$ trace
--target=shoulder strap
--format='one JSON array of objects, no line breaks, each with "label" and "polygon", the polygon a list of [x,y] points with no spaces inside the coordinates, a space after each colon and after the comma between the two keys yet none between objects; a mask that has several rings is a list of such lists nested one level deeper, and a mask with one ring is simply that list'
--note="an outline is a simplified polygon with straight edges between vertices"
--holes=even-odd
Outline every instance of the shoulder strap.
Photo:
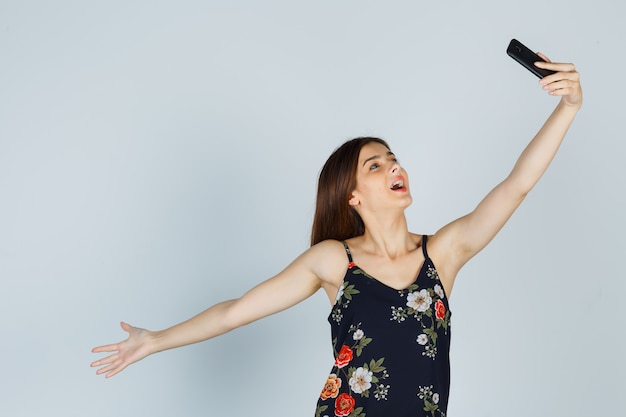
[{"label": "shoulder strap", "polygon": [[350,250],[346,242],[344,241],[342,241],[344,247],[349,261],[349,263],[351,263],[353,262]]},{"label": "shoulder strap", "polygon": [[428,237],[425,233],[422,237],[422,249],[425,259],[427,259],[429,258],[426,247],[427,239]]}]

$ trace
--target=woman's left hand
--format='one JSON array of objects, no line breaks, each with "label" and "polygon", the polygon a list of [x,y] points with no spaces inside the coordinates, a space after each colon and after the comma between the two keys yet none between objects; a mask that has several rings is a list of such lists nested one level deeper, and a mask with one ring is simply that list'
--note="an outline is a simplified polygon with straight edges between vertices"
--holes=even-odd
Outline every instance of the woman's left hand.
[{"label": "woman's left hand", "polygon": [[539,68],[547,69],[557,72],[541,79],[539,82],[543,89],[547,91],[550,95],[560,96],[563,103],[569,106],[580,108],[582,104],[582,92],[579,73],[576,70],[574,64],[570,63],[552,63],[545,55],[538,53],[539,56],[547,62],[538,62],[534,64]]}]

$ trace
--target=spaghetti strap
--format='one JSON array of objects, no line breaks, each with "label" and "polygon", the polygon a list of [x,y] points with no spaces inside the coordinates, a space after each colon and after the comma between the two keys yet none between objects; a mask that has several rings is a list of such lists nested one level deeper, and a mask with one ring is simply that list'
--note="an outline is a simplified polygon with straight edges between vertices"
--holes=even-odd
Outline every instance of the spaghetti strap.
[{"label": "spaghetti strap", "polygon": [[422,249],[425,259],[429,259],[428,252],[427,254],[426,244],[428,236],[427,235],[423,235],[422,238]]},{"label": "spaghetti strap", "polygon": [[350,250],[346,242],[344,241],[342,241],[344,247],[349,261],[349,263],[353,263],[353,261]]}]

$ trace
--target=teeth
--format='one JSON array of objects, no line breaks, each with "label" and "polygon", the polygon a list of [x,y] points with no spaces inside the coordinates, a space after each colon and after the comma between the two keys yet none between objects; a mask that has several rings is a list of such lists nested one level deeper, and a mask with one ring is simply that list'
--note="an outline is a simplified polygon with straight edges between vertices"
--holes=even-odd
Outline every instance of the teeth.
[{"label": "teeth", "polygon": [[399,180],[393,183],[391,188],[394,190],[396,190],[402,188],[404,186],[404,182],[401,180]]}]

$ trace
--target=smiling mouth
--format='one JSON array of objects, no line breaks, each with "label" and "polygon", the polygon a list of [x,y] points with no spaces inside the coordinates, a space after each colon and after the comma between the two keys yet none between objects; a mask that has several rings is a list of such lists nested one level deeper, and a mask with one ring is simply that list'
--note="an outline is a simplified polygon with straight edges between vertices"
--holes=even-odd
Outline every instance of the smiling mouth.
[{"label": "smiling mouth", "polygon": [[397,180],[392,184],[391,189],[395,191],[395,190],[399,190],[404,188],[404,181],[402,180]]}]

